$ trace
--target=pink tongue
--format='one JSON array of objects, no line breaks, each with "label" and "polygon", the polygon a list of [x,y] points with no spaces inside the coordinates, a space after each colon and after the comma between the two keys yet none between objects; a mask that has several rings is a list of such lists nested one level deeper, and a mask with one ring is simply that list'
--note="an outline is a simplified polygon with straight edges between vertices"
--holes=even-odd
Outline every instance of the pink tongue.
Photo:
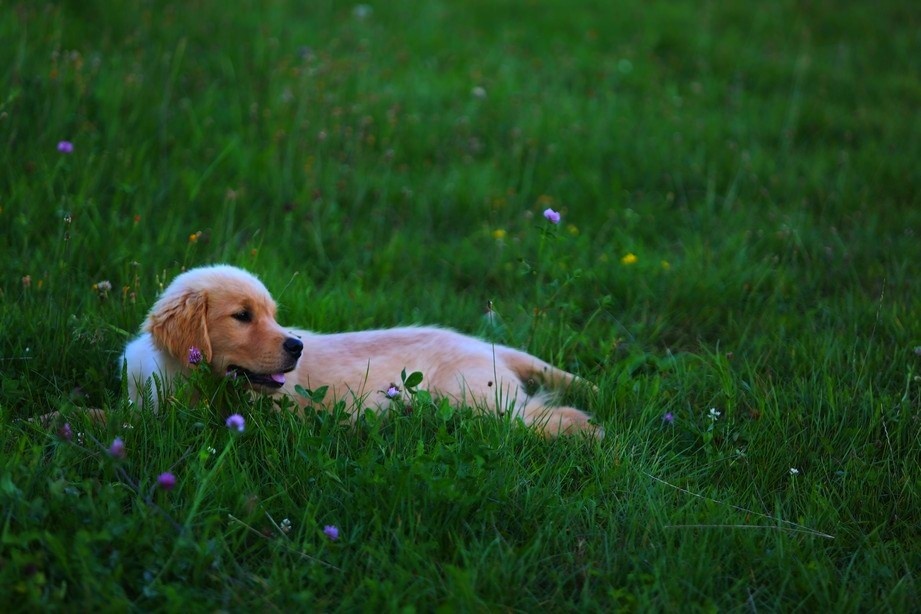
[{"label": "pink tongue", "polygon": [[278,374],[273,374],[270,376],[273,381],[279,384],[284,384],[286,380],[285,375],[282,373],[276,373]]}]

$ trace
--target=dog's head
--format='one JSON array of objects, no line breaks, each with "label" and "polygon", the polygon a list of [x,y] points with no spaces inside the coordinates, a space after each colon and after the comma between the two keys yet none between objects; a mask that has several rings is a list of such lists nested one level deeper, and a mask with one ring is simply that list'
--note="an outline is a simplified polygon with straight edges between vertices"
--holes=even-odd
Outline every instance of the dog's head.
[{"label": "dog's head", "polygon": [[285,381],[284,374],[294,369],[303,349],[303,343],[282,329],[275,319],[276,306],[265,286],[252,275],[236,267],[220,265],[193,269],[176,277],[151,309],[144,326],[157,346],[182,364],[190,362],[190,348],[197,348],[216,374],[231,374],[245,376],[251,384],[271,389],[281,388]]}]

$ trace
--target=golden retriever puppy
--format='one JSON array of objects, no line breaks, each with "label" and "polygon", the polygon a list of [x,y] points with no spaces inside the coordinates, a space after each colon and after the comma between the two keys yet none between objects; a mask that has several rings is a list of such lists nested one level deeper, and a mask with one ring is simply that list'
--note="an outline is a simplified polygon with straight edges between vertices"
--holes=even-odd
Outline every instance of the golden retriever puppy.
[{"label": "golden retriever puppy", "polygon": [[496,413],[512,411],[528,425],[551,437],[565,433],[584,433],[601,438],[604,430],[590,423],[588,415],[579,409],[552,405],[549,393],[529,395],[525,384],[539,383],[552,390],[585,381],[522,351],[490,343],[443,328],[419,327],[327,334],[281,327],[276,320],[276,306],[265,286],[253,275],[236,267],[221,265],[192,269],[176,277],[153,306],[138,337],[128,344],[122,358],[127,367],[129,393],[136,406],[143,404],[144,387],[152,384],[155,376],[166,387],[178,375],[189,372],[190,358],[207,360],[214,374],[244,376],[253,389],[269,395],[287,395],[302,406],[309,401],[294,392],[296,384],[312,390],[328,386],[327,400],[342,400],[355,412],[364,408],[385,409],[398,391],[401,373],[419,371],[425,376],[421,385],[435,397],[446,397],[452,402]]}]

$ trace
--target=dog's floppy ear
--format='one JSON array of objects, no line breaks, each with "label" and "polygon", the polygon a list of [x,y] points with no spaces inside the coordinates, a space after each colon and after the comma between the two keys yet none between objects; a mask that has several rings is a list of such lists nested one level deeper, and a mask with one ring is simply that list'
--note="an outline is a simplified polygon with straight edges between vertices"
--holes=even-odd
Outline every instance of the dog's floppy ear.
[{"label": "dog's floppy ear", "polygon": [[190,347],[198,348],[206,361],[210,362],[213,354],[207,327],[207,298],[203,292],[187,291],[171,295],[163,296],[154,306],[148,316],[145,328],[151,335],[156,345],[184,364],[188,361]]}]

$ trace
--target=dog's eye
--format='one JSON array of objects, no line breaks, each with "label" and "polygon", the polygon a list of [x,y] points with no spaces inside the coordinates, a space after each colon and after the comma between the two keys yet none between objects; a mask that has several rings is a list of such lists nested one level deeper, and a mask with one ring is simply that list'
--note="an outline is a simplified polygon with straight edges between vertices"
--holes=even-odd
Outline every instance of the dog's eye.
[{"label": "dog's eye", "polygon": [[233,318],[241,322],[245,322],[247,323],[252,321],[252,315],[250,311],[246,310],[242,310],[232,315]]}]

